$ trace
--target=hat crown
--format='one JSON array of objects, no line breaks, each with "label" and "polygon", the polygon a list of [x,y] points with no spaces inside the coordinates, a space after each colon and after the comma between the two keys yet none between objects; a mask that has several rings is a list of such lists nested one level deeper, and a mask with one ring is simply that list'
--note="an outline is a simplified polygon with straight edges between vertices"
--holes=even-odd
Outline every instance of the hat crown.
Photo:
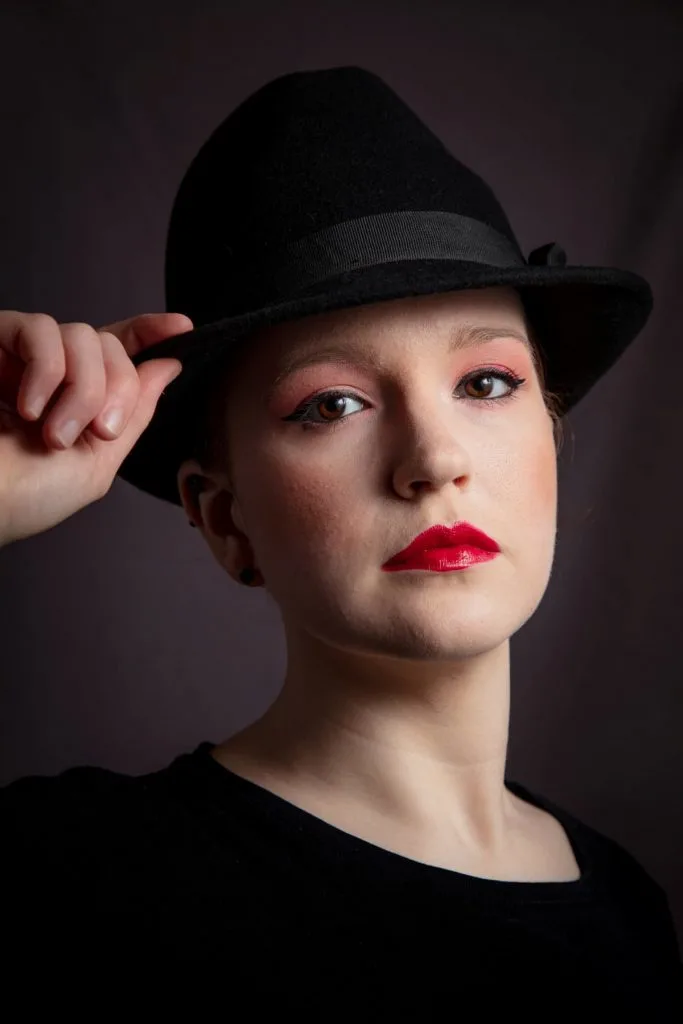
[{"label": "hat crown", "polygon": [[381,78],[361,67],[348,66],[282,75],[250,95],[219,125],[197,153],[180,184],[172,211],[166,250],[166,309],[191,316],[194,327],[134,354],[133,365],[165,356],[181,360],[184,371],[162,392],[149,425],[124,460],[117,475],[156,496],[180,506],[176,472],[183,459],[196,453],[195,440],[202,436],[208,390],[231,369],[232,355],[258,341],[261,327],[364,304],[478,288],[509,287],[517,289],[543,361],[547,388],[561,399],[563,413],[571,409],[616,360],[644,324],[652,308],[652,289],[642,276],[613,268],[568,265],[565,250],[555,242],[539,246],[525,259],[500,203],[484,180],[460,161]]},{"label": "hat crown", "polygon": [[277,254],[301,239],[337,225],[400,211],[447,211],[480,221],[505,236],[524,262],[518,244],[502,206],[484,180],[450,153],[441,140],[378,75],[354,65],[323,70],[296,72],[272,80],[245,99],[213,132],[191,163],[181,183],[171,215],[166,253],[166,308],[187,313],[197,325],[273,302],[269,269]]}]

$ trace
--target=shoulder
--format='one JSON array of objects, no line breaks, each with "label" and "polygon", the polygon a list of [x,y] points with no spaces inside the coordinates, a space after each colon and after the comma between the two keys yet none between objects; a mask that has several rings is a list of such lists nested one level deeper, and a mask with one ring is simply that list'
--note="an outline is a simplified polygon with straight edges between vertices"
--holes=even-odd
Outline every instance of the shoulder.
[{"label": "shoulder", "polygon": [[86,811],[94,813],[105,804],[109,805],[124,797],[135,793],[144,777],[136,777],[93,766],[77,766],[65,770],[55,776],[31,775],[20,778],[0,788],[0,815],[6,827],[14,823],[30,829],[39,829],[56,818],[77,816]]},{"label": "shoulder", "polygon": [[30,775],[18,779],[0,788],[0,818],[5,829],[13,825],[36,832],[52,824],[55,818],[62,819],[76,816],[87,810],[94,812],[105,801],[115,800],[126,792],[130,792],[134,777],[92,766],[77,766],[53,776]]},{"label": "shoulder", "polygon": [[552,815],[563,826],[582,862],[582,867],[590,868],[592,875],[600,881],[601,887],[622,893],[626,889],[631,891],[640,890],[645,896],[654,897],[656,902],[667,901],[664,889],[649,873],[639,859],[617,840],[588,823],[562,805],[547,797],[521,784],[506,779],[506,785],[515,795]]},{"label": "shoulder", "polygon": [[139,781],[134,777],[92,766],[78,766],[66,770],[55,776],[25,776],[0,789],[0,826],[3,836],[3,858],[6,868],[11,868],[15,879],[64,881],[67,875],[82,871],[85,863],[92,870],[93,859],[100,851],[111,847],[110,839],[121,827],[122,821],[132,822],[139,804]]},{"label": "shoulder", "polygon": [[157,772],[136,776],[84,764],[70,768],[54,776],[28,775],[0,788],[0,826],[3,836],[2,858],[6,868],[13,868],[15,876],[65,880],[83,873],[109,872],[158,848],[187,816],[181,801],[174,797],[173,786],[169,783],[170,766]]}]

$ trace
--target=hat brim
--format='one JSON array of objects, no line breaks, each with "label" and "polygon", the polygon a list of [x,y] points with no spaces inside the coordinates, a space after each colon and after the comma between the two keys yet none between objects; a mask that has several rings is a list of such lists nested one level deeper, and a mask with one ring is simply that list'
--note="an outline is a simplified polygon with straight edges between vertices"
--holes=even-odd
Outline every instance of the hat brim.
[{"label": "hat brim", "polygon": [[508,285],[518,290],[541,352],[546,388],[559,396],[563,415],[567,413],[615,363],[648,320],[654,302],[648,281],[635,273],[610,267],[526,266],[499,268],[470,263],[423,259],[359,268],[323,281],[296,299],[208,322],[188,332],[171,337],[132,357],[134,366],[155,358],[178,358],[184,370],[161,394],[152,420],[122,464],[117,475],[155,497],[182,506],[177,487],[177,469],[187,454],[187,443],[201,406],[201,396],[215,378],[221,360],[230,355],[237,343],[258,328],[334,310],[405,297]]}]

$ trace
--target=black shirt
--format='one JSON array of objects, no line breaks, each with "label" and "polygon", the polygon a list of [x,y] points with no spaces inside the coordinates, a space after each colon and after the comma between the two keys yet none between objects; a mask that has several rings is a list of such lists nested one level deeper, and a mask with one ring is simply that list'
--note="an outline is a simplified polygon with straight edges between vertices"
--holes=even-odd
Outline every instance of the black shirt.
[{"label": "black shirt", "polygon": [[665,892],[626,849],[546,799],[507,779],[504,784],[517,796],[553,814],[565,828],[581,872],[579,880],[560,882],[511,882],[476,877],[419,862],[359,839],[216,763],[208,740],[159,771],[135,777],[85,765],[51,777],[29,775],[0,789],[1,860],[3,885],[2,932],[9,943],[8,962],[22,966],[40,960],[35,931],[58,928],[59,938],[49,954],[85,966],[96,951],[99,964],[116,962],[211,960],[224,965],[227,991],[256,1000],[276,999],[280,1008],[313,1004],[314,998],[391,1017],[432,1020],[470,993],[491,1007],[505,995],[505,1005],[528,1009],[536,998],[592,1006],[646,1008],[648,1021],[680,1019],[673,1008],[683,989],[683,965]]}]

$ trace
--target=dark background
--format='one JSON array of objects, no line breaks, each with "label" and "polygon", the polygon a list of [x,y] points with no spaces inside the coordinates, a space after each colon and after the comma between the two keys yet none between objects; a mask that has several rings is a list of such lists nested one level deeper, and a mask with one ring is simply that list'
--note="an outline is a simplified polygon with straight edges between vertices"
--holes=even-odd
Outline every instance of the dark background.
[{"label": "dark background", "polygon": [[[383,76],[460,158],[493,185],[525,251],[553,240],[566,247],[570,263],[617,266],[641,272],[653,285],[656,308],[646,328],[615,367],[569,415],[560,463],[559,538],[551,583],[536,614],[512,640],[512,708],[508,775],[553,799],[630,850],[665,889],[683,942],[683,557],[681,553],[683,405],[683,174],[683,5],[663,2],[479,3],[312,3],[24,2],[4,3],[1,13],[0,308],[47,312],[59,320],[103,324],[142,312],[164,311],[163,258],[168,217],[179,181],[197,150],[227,113],[267,80],[290,71],[359,64]],[[0,551],[0,785],[27,774],[52,774],[81,763],[137,774],[159,768],[206,738],[217,743],[263,713],[282,683],[286,654],[279,614],[262,592],[237,586],[222,572],[181,512],[117,479],[108,495],[52,530]]]}]

